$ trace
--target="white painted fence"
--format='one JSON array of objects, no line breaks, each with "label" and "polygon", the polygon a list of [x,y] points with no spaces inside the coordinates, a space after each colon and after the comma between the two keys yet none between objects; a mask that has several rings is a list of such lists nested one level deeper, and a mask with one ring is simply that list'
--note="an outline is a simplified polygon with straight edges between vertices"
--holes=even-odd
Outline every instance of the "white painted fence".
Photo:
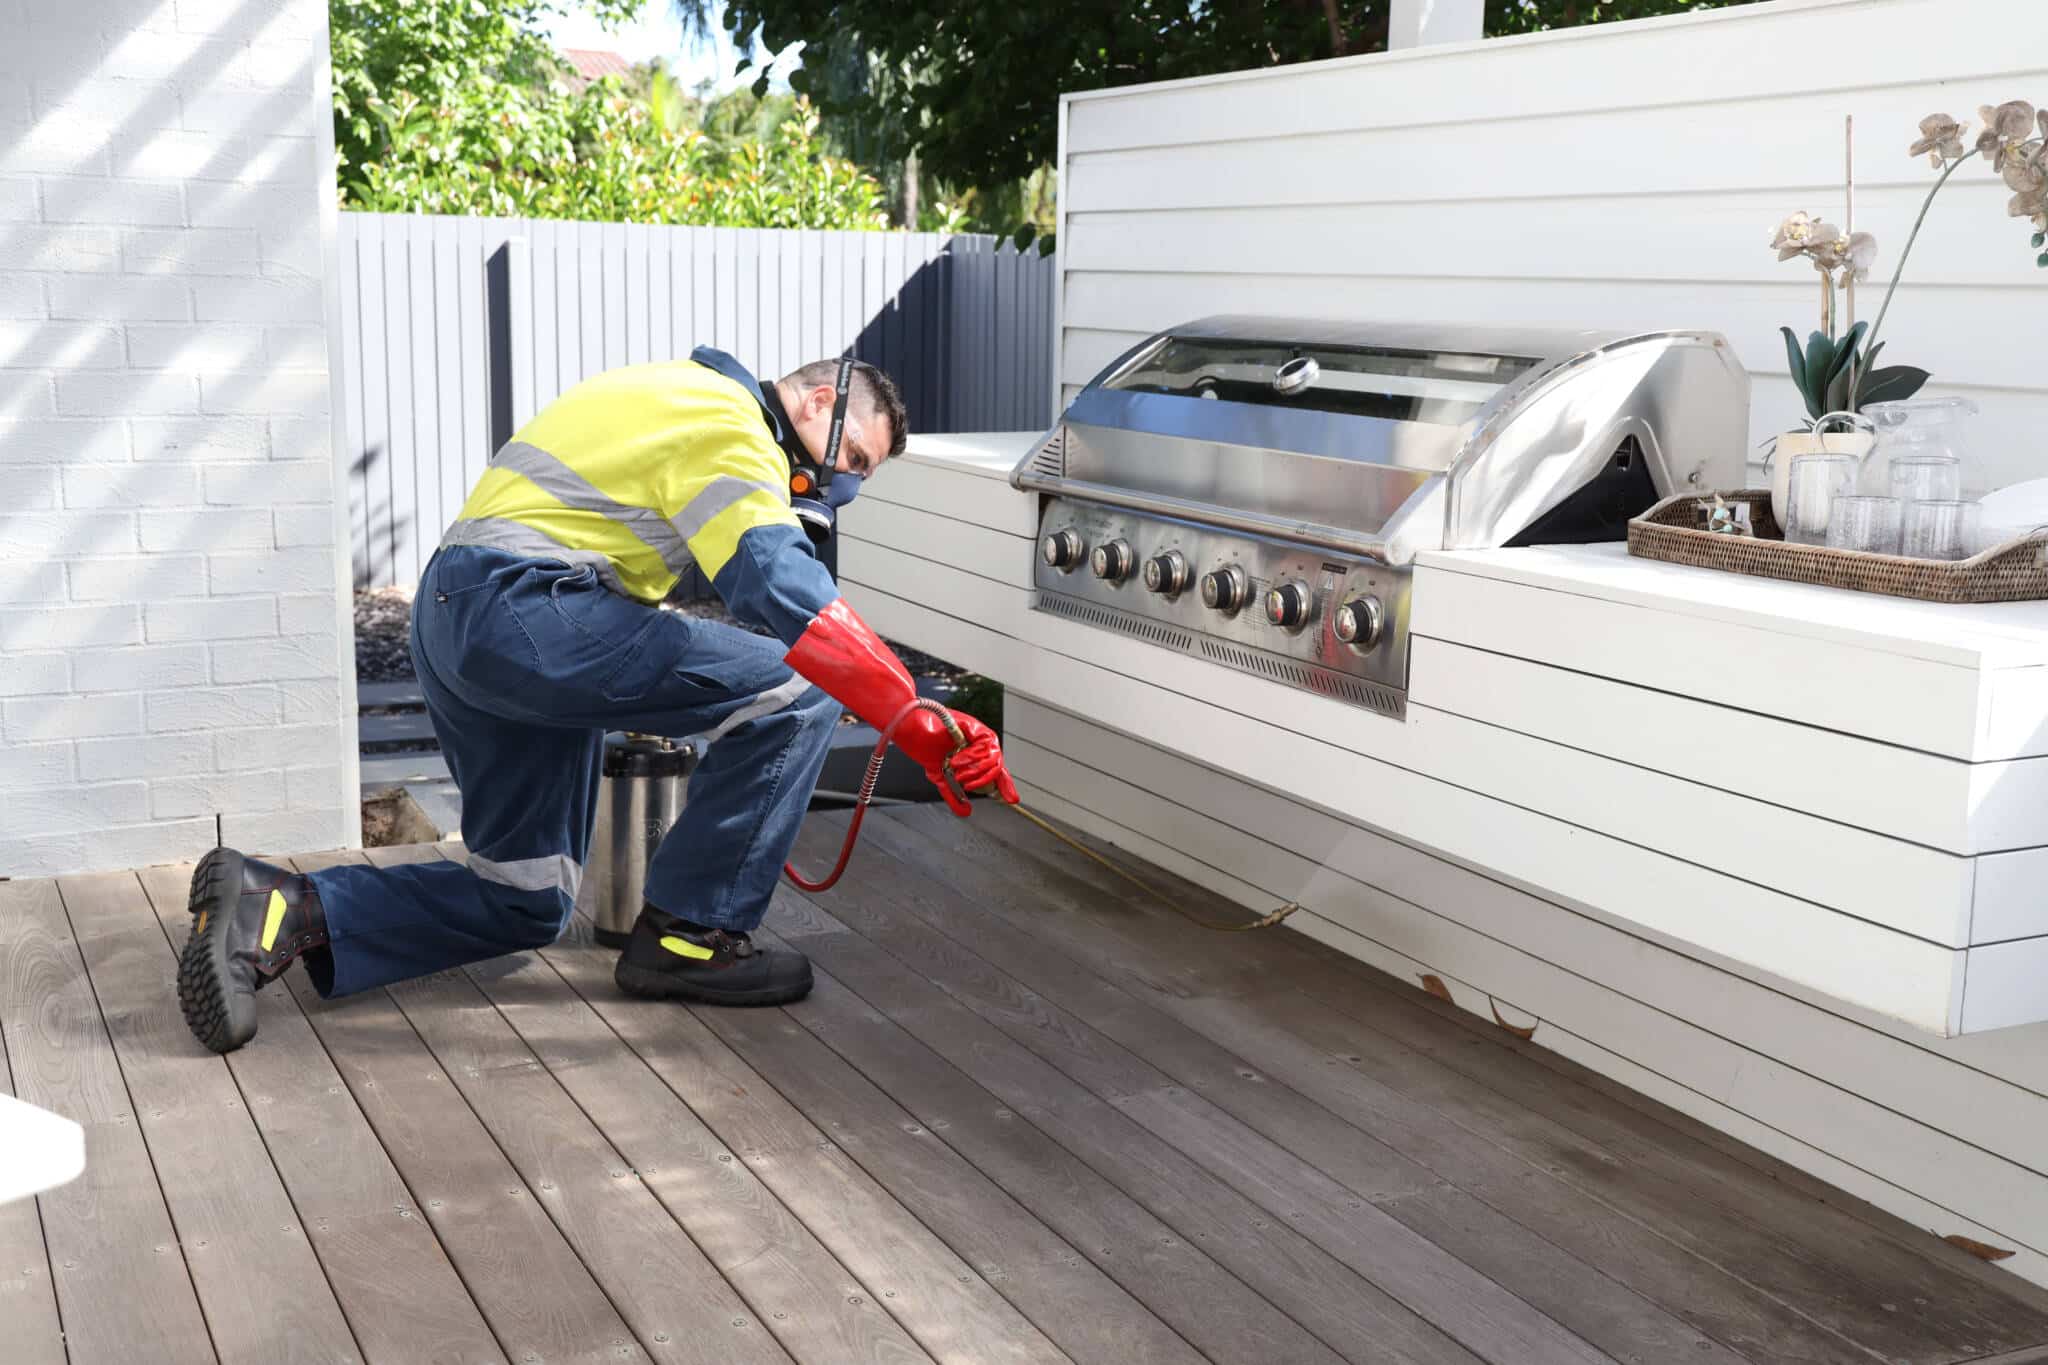
[{"label": "white painted fence", "polygon": [[914,431],[961,431],[1049,425],[1054,258],[1015,252],[991,237],[895,233],[756,230],[344,213],[339,234],[345,422],[348,442],[353,574],[357,587],[411,584],[499,442],[548,400],[586,376],[617,366],[682,356],[701,343],[728,350],[760,375],[782,374],[810,360],[850,352],[891,372],[903,388]]}]

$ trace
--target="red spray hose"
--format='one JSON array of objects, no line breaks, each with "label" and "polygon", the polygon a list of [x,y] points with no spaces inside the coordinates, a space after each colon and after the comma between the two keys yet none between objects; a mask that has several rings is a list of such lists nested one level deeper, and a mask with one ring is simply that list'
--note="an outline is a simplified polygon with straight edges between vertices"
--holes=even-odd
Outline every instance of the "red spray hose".
[{"label": "red spray hose", "polygon": [[[888,748],[896,731],[907,717],[916,710],[928,710],[939,716],[954,741],[955,754],[966,747],[966,736],[948,708],[931,698],[919,697],[906,704],[881,732],[866,769],[846,835],[836,862],[830,872],[821,880],[814,882],[805,879],[791,863],[785,862],[784,875],[798,888],[807,892],[823,892],[834,886],[844,873],[854,849],[865,813],[873,798]],[[948,766],[944,778],[951,791],[964,802],[966,794]]]}]

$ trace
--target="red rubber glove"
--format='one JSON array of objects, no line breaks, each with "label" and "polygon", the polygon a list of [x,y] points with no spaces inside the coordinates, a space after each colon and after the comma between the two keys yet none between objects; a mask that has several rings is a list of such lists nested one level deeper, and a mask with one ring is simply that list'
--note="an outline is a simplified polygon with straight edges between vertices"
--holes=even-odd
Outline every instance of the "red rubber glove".
[{"label": "red rubber glove", "polygon": [[[898,659],[841,598],[833,601],[818,615],[783,659],[790,667],[839,701],[862,720],[882,731],[917,697],[914,684]],[[967,817],[970,808],[945,781],[948,765],[962,787],[973,791],[993,786],[1002,799],[1015,805],[1019,796],[1004,764],[996,735],[985,725],[962,712],[951,713],[967,740],[967,746],[955,754],[953,738],[938,715],[920,707],[904,717],[892,736],[893,743],[922,767],[957,816]]]}]

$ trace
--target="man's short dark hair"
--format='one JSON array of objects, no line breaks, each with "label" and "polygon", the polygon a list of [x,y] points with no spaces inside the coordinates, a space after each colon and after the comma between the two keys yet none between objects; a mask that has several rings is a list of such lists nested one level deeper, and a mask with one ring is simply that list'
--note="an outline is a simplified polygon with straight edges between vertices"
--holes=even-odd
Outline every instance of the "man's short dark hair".
[{"label": "man's short dark hair", "polygon": [[[886,418],[890,425],[891,441],[886,457],[900,455],[906,446],[908,433],[907,412],[899,388],[886,372],[869,363],[856,361],[849,395],[853,403]],[[839,359],[814,361],[785,376],[782,382],[800,390],[836,385]]]}]

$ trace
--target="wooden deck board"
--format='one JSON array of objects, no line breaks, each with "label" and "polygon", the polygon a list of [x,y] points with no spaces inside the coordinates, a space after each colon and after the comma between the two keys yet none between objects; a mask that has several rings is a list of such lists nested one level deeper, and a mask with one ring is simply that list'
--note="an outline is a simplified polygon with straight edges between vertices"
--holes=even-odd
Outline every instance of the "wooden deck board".
[{"label": "wooden deck board", "polygon": [[214,1055],[195,1055],[176,997],[175,955],[134,872],[66,878],[59,885],[159,1181],[182,1242],[217,1354],[224,1365],[359,1362],[363,1358],[253,1118],[244,1096],[225,1062]]},{"label": "wooden deck board", "polygon": [[123,1080],[86,968],[73,939],[55,881],[0,883],[0,1026],[5,1029],[18,1098],[78,1121],[85,1130],[86,1174],[38,1197],[70,1365],[117,1365],[140,1358],[169,1365],[217,1360],[189,1268]]},{"label": "wooden deck board", "polygon": [[[358,1217],[371,1221],[359,1234],[378,1241],[395,1240],[402,1229],[429,1228],[505,1355],[518,1362],[533,1354],[547,1361],[615,1362],[634,1339],[611,1302],[391,998],[380,990],[346,1001],[323,1002],[300,971],[284,978],[402,1183],[394,1203],[362,1206]],[[362,859],[360,854],[303,857],[293,861],[303,870]]]},{"label": "wooden deck board", "polygon": [[[9,1336],[19,1365],[64,1365],[66,1358],[62,1330],[39,1208],[33,1198],[0,1203],[0,1323],[9,1324]],[[14,1095],[11,1071],[7,1060],[5,1030],[0,1028],[0,1094]],[[0,982],[8,978],[0,971]]]},{"label": "wooden deck board", "polygon": [[[1048,836],[985,805],[969,823],[924,810],[879,813],[842,889],[814,901],[781,889],[764,933],[810,950],[821,972],[813,998],[784,1010],[724,1011],[627,1001],[609,985],[610,954],[581,939],[343,1001],[321,1001],[298,972],[260,998],[261,1036],[223,1063],[185,1036],[172,992],[189,868],[0,886],[0,1086],[87,1126],[87,1176],[0,1212],[0,1305],[10,1365],[141,1360],[864,1361],[1336,1361],[1913,1362],[2048,1360],[2048,1294],[1803,1181],[1778,1179],[1771,1161],[1602,1084],[1286,930],[1227,936],[1198,931]],[[1245,914],[1153,867],[1146,878],[1206,914]],[[293,1301],[284,1314],[232,1293],[252,1276]],[[801,850],[812,863],[844,826],[843,815],[815,821]],[[440,856],[425,849],[376,851],[379,863]]]},{"label": "wooden deck board", "polygon": [[[1654,1130],[1655,1120],[1588,1087],[1565,1085],[1528,1065],[1507,1046],[1467,1028],[1448,1032],[1422,996],[1300,935],[1255,934],[1233,940],[1247,971],[1271,971],[1306,998],[1248,992],[1216,1009],[1254,1032],[1288,1019],[1323,1041],[1322,1051],[1568,1183],[1577,1194],[1657,1232],[1714,1266],[1757,1286],[1847,1340],[1894,1359],[1949,1360],[1958,1348],[1985,1352],[2033,1343],[2048,1327],[2039,1307],[2048,1297],[2016,1278],[2006,1292],[1831,1205],[1754,1177],[1723,1180],[1718,1171],[1743,1169],[1724,1154],[1668,1128],[1657,1140],[1631,1145],[1606,1139],[1634,1124]],[[1184,923],[1092,861],[1021,820],[989,824],[997,841],[1118,900],[1127,913],[1102,920],[1120,932],[1129,951],[1166,961],[1204,961]],[[1241,908],[1157,868],[1146,868],[1148,882],[1203,914],[1246,918]],[[1080,841],[1127,863],[1130,857],[1085,836]],[[932,819],[917,812],[908,821],[931,829]]]},{"label": "wooden deck board", "polygon": [[[1187,1157],[1480,1357],[1535,1361],[1603,1359],[1548,1317],[1392,1218],[1387,1212],[1200,1096],[1174,1085],[1171,1078],[918,918],[906,907],[917,906],[935,918],[944,913],[945,894],[908,864],[878,861],[866,877],[822,901],[858,931],[1081,1087]],[[1391,1196],[1420,1193],[1436,1183],[1421,1167],[1401,1162],[1401,1181],[1392,1179],[1396,1156],[1380,1147],[1389,1159],[1369,1181]],[[812,840],[830,841],[822,821]],[[1359,1147],[1380,1148],[1360,1134]]]},{"label": "wooden deck board", "polygon": [[[689,1013],[670,1005],[622,999],[610,988],[612,954],[588,944],[560,945],[545,954],[551,967],[632,1051],[674,1104],[703,1124],[712,1149],[747,1179],[760,1181],[780,1216],[792,1216],[833,1255],[843,1281],[832,1306],[864,1320],[879,1311],[901,1323],[921,1347],[917,1359],[1062,1359],[1056,1349],[966,1261],[927,1228],[923,1221],[848,1157],[800,1110]],[[858,1359],[843,1347],[838,1353],[806,1354],[811,1359]],[[783,1020],[781,1012],[749,1011],[754,1016]]]},{"label": "wooden deck board", "polygon": [[[335,1294],[368,1361],[401,1362],[425,1354],[440,1362],[502,1361],[497,1343],[427,1221],[399,1213],[414,1208],[413,1197],[290,990],[270,989],[257,997],[261,1047],[246,1047],[226,1058]],[[167,865],[143,870],[141,883],[169,943],[181,951],[192,927],[187,911],[190,865]],[[181,1038],[179,1057],[203,1059],[212,1055]]]},{"label": "wooden deck board", "polygon": [[[1183,1088],[1170,1102],[1182,1124],[1199,1124],[1201,1115],[1185,1115],[1185,1096],[1198,1095],[1341,1183],[1353,1204],[1370,1199],[1394,1218],[1617,1358],[1662,1359],[1680,1355],[1701,1362],[1740,1360],[1734,1352],[1465,1191],[1399,1148],[1380,1140],[1219,1044],[1091,971],[1086,956],[1067,956],[1056,937],[1044,932],[1044,908],[1024,911],[1039,918],[1012,923],[993,912],[994,905],[1017,906],[1015,886],[898,820],[884,819],[867,838],[876,853],[894,856],[933,879],[926,894],[904,897],[903,908],[976,947],[1030,989],[1112,1038]],[[1422,1157],[1461,1135],[1441,1124],[1434,1140],[1415,1144]],[[954,891],[951,897],[929,895],[943,886]],[[1157,1090],[1136,1100],[1155,1104]],[[1494,1150],[1475,1139],[1467,1148]],[[963,904],[981,912],[962,917]],[[1399,1179],[1386,1179],[1390,1163]]]}]

